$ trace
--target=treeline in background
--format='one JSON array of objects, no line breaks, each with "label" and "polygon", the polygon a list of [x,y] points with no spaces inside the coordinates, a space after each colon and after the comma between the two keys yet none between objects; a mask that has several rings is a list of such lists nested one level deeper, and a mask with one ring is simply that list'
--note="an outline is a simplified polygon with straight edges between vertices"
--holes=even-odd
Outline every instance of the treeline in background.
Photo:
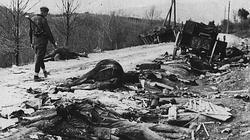
[{"label": "treeline in background", "polygon": [[[150,9],[150,13],[143,19],[129,17],[123,16],[123,12],[112,12],[108,15],[85,13],[78,13],[76,12],[79,7],[79,1],[75,0],[61,0],[61,14],[54,15],[50,15],[47,17],[48,23],[57,42],[59,47],[66,47],[73,51],[90,53],[94,51],[98,51],[118,49],[134,46],[142,44],[138,37],[138,35],[153,28],[153,27],[161,24],[162,20],[155,20],[156,13],[155,9]],[[28,0],[11,0],[11,7],[0,6],[0,20],[1,18],[0,27],[0,67],[8,67],[14,65],[22,65],[33,62],[34,56],[34,52],[30,46],[29,33],[29,22],[25,16],[34,16],[34,14],[24,12],[29,10],[29,5],[35,4]],[[48,53],[52,48],[50,42],[48,48]]]},{"label": "treeline in background", "polygon": [[227,31],[227,24],[229,24],[228,33],[237,35],[238,36],[243,38],[247,38],[250,37],[250,22],[249,11],[243,8],[241,8],[237,10],[239,11],[234,12],[233,15],[233,19],[228,22],[228,20],[226,19],[222,20],[221,25],[222,32],[226,33]]}]

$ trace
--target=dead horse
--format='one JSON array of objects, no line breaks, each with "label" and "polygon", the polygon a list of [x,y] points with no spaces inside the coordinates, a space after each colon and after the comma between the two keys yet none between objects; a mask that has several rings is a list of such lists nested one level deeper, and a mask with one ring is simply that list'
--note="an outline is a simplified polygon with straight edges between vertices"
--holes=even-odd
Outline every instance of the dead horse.
[{"label": "dead horse", "polygon": [[68,88],[69,87],[80,85],[84,83],[94,83],[99,89],[110,88],[117,88],[121,86],[122,86],[123,83],[124,71],[121,65],[116,61],[112,59],[104,59],[97,63],[95,67],[91,70],[77,79],[67,84]]}]

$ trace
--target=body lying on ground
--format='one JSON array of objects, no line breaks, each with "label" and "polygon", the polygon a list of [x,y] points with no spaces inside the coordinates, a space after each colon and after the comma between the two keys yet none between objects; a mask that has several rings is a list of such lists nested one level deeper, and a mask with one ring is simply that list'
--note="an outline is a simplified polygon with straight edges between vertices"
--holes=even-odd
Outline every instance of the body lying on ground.
[{"label": "body lying on ground", "polygon": [[86,83],[93,83],[94,88],[116,88],[121,86],[122,85],[122,81],[124,74],[123,68],[122,67],[117,61],[110,59],[104,59],[96,64],[96,66],[90,71],[78,78],[78,79],[64,85],[70,87],[80,85]]},{"label": "body lying on ground", "polygon": [[156,124],[148,122],[136,123],[138,122],[131,122],[116,112],[108,108],[103,104],[99,102],[88,99],[77,100],[79,101],[65,102],[60,102],[56,103],[56,111],[51,110],[50,118],[42,119],[31,124],[27,123],[26,127],[32,128],[36,128],[43,131],[44,133],[63,137],[66,139],[71,139],[94,140],[98,139],[113,140],[158,140],[177,139],[179,140],[190,139],[192,131],[191,129],[182,127],[174,126],[167,124]]},{"label": "body lying on ground", "polygon": [[88,57],[87,53],[79,53],[73,52],[66,48],[62,47],[63,48],[58,48],[52,51],[52,52],[45,56],[44,60],[45,62],[50,61],[57,61],[62,60],[75,59],[79,57]]}]

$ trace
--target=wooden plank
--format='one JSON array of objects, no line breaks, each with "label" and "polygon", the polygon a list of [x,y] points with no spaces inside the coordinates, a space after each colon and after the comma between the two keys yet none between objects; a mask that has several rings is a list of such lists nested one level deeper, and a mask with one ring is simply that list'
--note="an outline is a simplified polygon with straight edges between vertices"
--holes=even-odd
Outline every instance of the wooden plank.
[{"label": "wooden plank", "polygon": [[160,87],[165,88],[170,90],[174,90],[174,88],[165,84],[157,82],[153,82],[156,83],[154,84]]}]

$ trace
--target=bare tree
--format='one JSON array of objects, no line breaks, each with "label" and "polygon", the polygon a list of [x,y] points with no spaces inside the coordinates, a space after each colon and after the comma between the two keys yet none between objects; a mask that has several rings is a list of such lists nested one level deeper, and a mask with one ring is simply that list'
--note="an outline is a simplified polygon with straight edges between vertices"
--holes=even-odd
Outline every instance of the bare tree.
[{"label": "bare tree", "polygon": [[117,49],[121,48],[121,43],[124,38],[125,35],[121,26],[123,25],[121,15],[122,17],[123,13],[122,11],[112,11],[109,16],[104,19],[103,18],[102,33],[103,42],[106,36],[108,40],[111,44],[111,48],[108,49]]},{"label": "bare tree", "polygon": [[156,10],[156,7],[154,6],[153,5],[150,9],[145,12],[145,18],[149,20],[150,26],[152,26],[153,25],[153,21],[159,18],[161,13],[160,11]]},{"label": "bare tree", "polygon": [[115,14],[117,13],[113,12],[112,12],[110,16],[109,26],[108,29],[109,27],[109,32],[111,39],[112,50],[113,49],[118,49],[119,37],[120,27],[119,23],[120,24],[119,16]]},{"label": "bare tree", "polygon": [[15,61],[16,65],[19,65],[20,64],[19,59],[20,48],[24,46],[23,42],[22,42],[24,38],[24,34],[28,34],[24,31],[27,31],[23,25],[24,23],[24,17],[30,9],[38,3],[41,1],[36,1],[35,3],[31,3],[30,0],[11,0],[9,8],[7,7],[2,7],[0,11],[1,15],[3,19],[3,22],[0,23],[0,27],[2,32],[1,37],[2,39],[6,40],[6,45],[10,47],[15,46],[14,48],[15,56]]},{"label": "bare tree", "polygon": [[62,23],[63,28],[62,28],[61,32],[65,37],[66,41],[65,39],[65,44],[63,45],[67,46],[69,45],[69,41],[70,37],[72,34],[72,32],[76,26],[76,22],[75,22],[77,18],[78,14],[76,12],[79,7],[80,7],[80,3],[79,0],[61,0],[62,7],[60,9],[62,10],[62,14],[63,18]]}]

